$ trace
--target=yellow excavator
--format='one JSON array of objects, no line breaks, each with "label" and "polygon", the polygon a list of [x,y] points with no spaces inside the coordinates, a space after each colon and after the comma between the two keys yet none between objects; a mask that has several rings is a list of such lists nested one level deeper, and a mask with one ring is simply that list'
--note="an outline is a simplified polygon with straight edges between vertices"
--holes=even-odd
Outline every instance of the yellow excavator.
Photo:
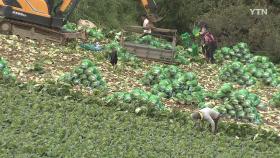
[{"label": "yellow excavator", "polygon": [[[67,21],[72,12],[75,10],[80,0],[61,0],[54,8],[54,0],[0,0],[0,32],[4,34],[12,34],[17,35],[28,38],[40,40],[48,40],[61,43],[66,41],[69,39],[78,38],[85,39],[86,37],[84,32],[63,32],[61,28]],[[156,14],[153,14],[154,9],[156,9],[156,3],[152,0],[140,0],[146,11],[148,17],[152,22],[156,22],[160,20]]]},{"label": "yellow excavator", "polygon": [[146,12],[148,18],[151,22],[155,23],[163,19],[161,18],[163,17],[159,17],[157,13],[156,14],[158,7],[155,1],[153,0],[140,0]]},{"label": "yellow excavator", "polygon": [[54,10],[53,6],[54,2],[53,0],[0,0],[0,32],[4,34],[12,34],[17,35],[28,38],[40,40],[48,40],[62,43],[70,39],[77,38],[85,39],[86,37],[85,32],[63,32],[61,29],[63,25],[67,22],[68,18],[77,6],[79,0],[64,0],[60,2]]}]

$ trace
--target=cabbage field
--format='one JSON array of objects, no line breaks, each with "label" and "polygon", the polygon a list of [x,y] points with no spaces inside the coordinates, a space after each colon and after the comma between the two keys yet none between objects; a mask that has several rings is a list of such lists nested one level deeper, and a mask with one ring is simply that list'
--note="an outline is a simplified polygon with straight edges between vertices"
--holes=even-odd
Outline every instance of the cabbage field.
[{"label": "cabbage field", "polygon": [[65,99],[65,96],[58,96],[51,93],[39,91],[31,88],[31,85],[9,85],[0,83],[1,110],[0,157],[153,157],[157,156],[164,157],[184,157],[188,156],[201,157],[215,156],[222,157],[229,157],[233,155],[240,157],[249,157],[264,156],[277,157],[280,151],[276,136],[271,133],[263,131],[257,131],[251,127],[246,125],[226,124],[221,124],[221,132],[216,136],[208,133],[208,131],[200,132],[193,130],[194,123],[189,120],[187,116],[176,112],[165,115],[156,114],[152,115],[136,115],[123,109],[123,105],[115,105],[109,108],[96,96],[92,97],[86,97],[73,93],[64,93],[72,99]]},{"label": "cabbage field", "polygon": [[[238,43],[233,46],[225,46],[218,49],[215,55],[217,64],[210,64],[205,61],[198,43],[191,41],[191,36],[198,34],[196,27],[192,33],[181,34],[182,43],[176,47],[176,64],[170,65],[138,58],[124,49],[118,41],[121,35],[119,31],[105,31],[100,28],[86,29],[90,39],[84,43],[80,41],[73,41],[64,46],[46,42],[42,43],[13,36],[0,35],[0,82],[1,103],[0,128],[0,157],[157,157],[210,157],[229,157],[233,155],[240,157],[278,157],[280,150],[279,146],[280,138],[280,66],[271,62],[269,58],[252,54],[249,45],[243,42]],[[223,114],[222,121],[217,135],[210,134],[206,127],[203,131],[193,128],[194,124],[190,118],[190,112],[204,107],[211,107]],[[154,48],[171,49],[170,42],[150,36],[140,37],[136,35],[131,40],[139,44],[149,45]],[[108,61],[108,55],[112,49],[116,49],[118,53],[118,64],[115,70]],[[72,31],[78,29],[75,24],[68,24],[63,28]],[[92,46],[98,41],[101,45],[101,50],[95,50]]]}]

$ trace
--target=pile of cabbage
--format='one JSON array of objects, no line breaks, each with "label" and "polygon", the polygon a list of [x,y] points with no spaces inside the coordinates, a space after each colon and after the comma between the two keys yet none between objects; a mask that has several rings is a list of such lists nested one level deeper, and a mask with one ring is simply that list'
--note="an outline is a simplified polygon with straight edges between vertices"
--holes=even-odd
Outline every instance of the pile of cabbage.
[{"label": "pile of cabbage", "polygon": [[176,46],[176,48],[175,61],[182,64],[186,65],[190,63],[189,57],[190,55],[188,51],[182,46]]},{"label": "pile of cabbage", "polygon": [[256,81],[260,81],[269,86],[278,87],[280,86],[280,74],[278,71],[276,66],[271,62],[270,62],[268,58],[263,56],[253,56],[246,64],[240,63],[242,62],[236,61],[230,62],[226,64],[221,68],[219,76],[222,81],[226,81],[238,83],[238,84],[248,86],[255,85]]},{"label": "pile of cabbage", "polygon": [[150,92],[148,92],[138,88],[134,88],[131,92],[121,92],[115,93],[107,97],[106,100],[109,103],[113,102],[129,103],[127,104],[137,105],[133,103],[139,102],[141,106],[135,109],[136,110],[135,112],[137,113],[141,111],[142,110],[147,110],[146,107],[147,104],[151,104],[155,106],[156,108],[160,110],[164,110],[165,108],[164,104],[161,101],[160,97],[159,97],[156,95],[154,95]]},{"label": "pile of cabbage", "polygon": [[89,38],[94,39],[99,41],[104,39],[105,37],[105,36],[102,31],[102,30],[97,28],[93,28],[91,29],[87,29],[86,31],[89,37]]},{"label": "pile of cabbage", "polygon": [[223,62],[224,60],[237,61],[244,63],[247,63],[253,56],[250,52],[250,50],[248,44],[244,43],[245,42],[240,42],[231,48],[227,47],[223,47],[220,49],[216,51],[215,56],[214,56],[217,62]]},{"label": "pile of cabbage", "polygon": [[164,67],[156,66],[152,68],[152,69],[145,73],[144,77],[142,79],[143,84],[151,87],[151,92],[156,95],[160,97],[169,99],[172,98],[176,101],[182,104],[197,104],[201,102],[204,102],[205,97],[204,96],[204,91],[200,85],[199,85],[196,74],[195,74],[191,72],[185,72],[177,67],[173,65],[171,66],[162,66]]},{"label": "pile of cabbage", "polygon": [[72,72],[64,74],[60,79],[61,80],[67,83],[69,83],[73,85],[81,85],[85,87],[95,88],[95,89],[103,87],[105,87],[106,84],[101,75],[98,69],[93,63],[92,61],[88,59],[84,59],[79,66],[76,67]]},{"label": "pile of cabbage", "polygon": [[[220,73],[220,78],[225,81],[237,82],[241,85],[245,85],[249,86],[255,84],[257,78],[260,82],[261,81],[267,85],[276,87],[280,85],[280,74],[277,70],[276,66],[271,62],[270,62],[268,58],[263,56],[255,56],[250,53],[249,46],[245,43],[241,42],[231,48],[227,47],[224,47],[216,51],[215,57],[218,62],[223,62],[224,60],[233,61],[228,65],[224,66]],[[233,71],[238,71],[236,72]]]},{"label": "pile of cabbage", "polygon": [[269,105],[273,106],[274,107],[280,107],[280,92],[276,92],[278,93],[275,93],[270,101],[269,100]]},{"label": "pile of cabbage", "polygon": [[78,28],[76,24],[74,23],[68,22],[61,28],[65,31],[70,32],[74,32],[78,30]]},{"label": "pile of cabbage", "polygon": [[14,74],[12,73],[11,72],[11,71],[8,66],[8,62],[5,60],[1,58],[0,59],[0,79],[6,81],[14,81],[16,78]]},{"label": "pile of cabbage", "polygon": [[148,35],[141,37],[136,40],[135,42],[139,44],[142,44],[149,45],[153,48],[166,49],[170,50],[172,49],[172,45],[170,43],[163,39],[156,38],[151,35]]},{"label": "pile of cabbage", "polygon": [[263,56],[256,56],[252,58],[246,66],[246,71],[250,73],[253,76],[261,81],[267,85],[273,86],[275,87],[280,86],[280,74],[277,70],[276,66],[271,62],[270,62],[268,58]]},{"label": "pile of cabbage", "polygon": [[177,46],[176,48],[176,52],[175,61],[181,64],[182,64],[186,65],[190,63],[190,61],[197,58],[198,56],[199,58],[199,49],[198,45],[194,44],[193,43],[190,47],[185,49],[185,48],[181,46]]},{"label": "pile of cabbage", "polygon": [[230,96],[231,93],[235,90],[232,84],[230,83],[224,83],[218,90],[214,95],[214,99],[225,99]]},{"label": "pile of cabbage", "polygon": [[261,103],[261,101],[258,95],[249,92],[248,90],[244,89],[238,90],[234,89],[232,85],[228,83],[226,83],[219,89],[216,95],[217,99],[221,99],[223,102],[223,104],[214,108],[222,114],[224,114],[232,118],[237,119],[246,120],[257,123],[260,123],[261,119],[260,115],[257,109],[257,108],[264,109],[265,109],[265,105]]},{"label": "pile of cabbage", "polygon": [[[87,27],[86,32],[88,35],[90,39],[97,40],[99,41],[104,39],[105,37],[105,36],[102,31],[101,29],[95,28],[88,28]],[[68,32],[75,32],[79,30],[81,28],[78,28],[77,24],[69,22],[68,22],[61,28],[64,30]]]},{"label": "pile of cabbage", "polygon": [[237,62],[232,62],[222,67],[222,68],[220,71],[220,72],[219,76],[222,81],[227,81],[237,83],[240,85],[251,86],[255,84],[256,83],[256,79],[247,71],[246,71],[244,66],[241,62],[235,61]]}]

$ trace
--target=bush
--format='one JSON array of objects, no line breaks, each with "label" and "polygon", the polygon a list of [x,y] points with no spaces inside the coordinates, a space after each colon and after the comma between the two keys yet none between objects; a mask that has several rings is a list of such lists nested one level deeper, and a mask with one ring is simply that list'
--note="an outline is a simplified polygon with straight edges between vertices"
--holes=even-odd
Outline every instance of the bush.
[{"label": "bush", "polygon": [[132,1],[122,0],[118,1],[110,0],[103,1],[97,0],[90,0],[92,1],[85,0],[81,0],[79,5],[72,16],[71,20],[76,21],[80,19],[80,18],[85,19],[92,20],[95,24],[100,25],[106,26],[112,28],[118,28],[121,26],[128,24],[135,24],[137,19],[137,13],[138,13],[136,9],[136,1]]},{"label": "bush", "polygon": [[279,62],[280,60],[280,56],[279,52],[280,46],[280,17],[277,16],[276,9],[270,6],[268,9],[269,11],[268,16],[255,16],[251,15],[250,8],[257,8],[252,5],[237,5],[239,6],[222,7],[209,12],[201,16],[201,19],[209,23],[211,30],[217,38],[220,46],[225,45],[233,45],[241,40],[247,42],[251,47],[254,53],[266,55],[271,57],[274,61]]},{"label": "bush", "polygon": [[[191,32],[194,23],[200,21],[205,21],[209,23],[210,29],[218,39],[220,45],[232,45],[241,41],[248,43],[256,53],[270,56],[276,62],[280,62],[280,55],[278,51],[280,48],[280,18],[278,15],[280,9],[279,0],[263,1],[244,0],[234,1],[223,1],[219,0],[211,1],[202,1],[180,0],[175,1],[161,0],[157,0],[159,7],[159,15],[164,17],[163,20],[156,24],[156,26],[164,28],[170,28],[177,29],[181,32]],[[117,1],[109,0],[103,1],[93,0],[91,1],[81,0],[79,7],[74,12],[71,20],[76,21],[81,18],[90,20],[98,25],[102,24],[102,25],[110,28],[119,28],[125,25],[137,24],[138,19],[140,24],[139,16],[145,12],[138,0],[133,1],[121,0]],[[250,10],[253,8],[260,8],[259,6],[267,6],[269,16],[252,16]]]}]

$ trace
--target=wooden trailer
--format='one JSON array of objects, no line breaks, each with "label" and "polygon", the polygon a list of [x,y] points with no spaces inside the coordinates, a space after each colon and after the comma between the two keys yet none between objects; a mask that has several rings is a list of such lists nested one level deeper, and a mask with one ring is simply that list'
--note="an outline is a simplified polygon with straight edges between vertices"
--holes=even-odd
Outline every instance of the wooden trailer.
[{"label": "wooden trailer", "polygon": [[151,35],[159,38],[163,38],[167,40],[172,43],[172,47],[170,50],[166,49],[164,49],[152,48],[151,46],[143,44],[138,44],[130,41],[126,41],[126,36],[130,33],[135,33],[142,34],[144,29],[146,29],[140,26],[130,26],[126,27],[122,34],[121,41],[122,46],[129,52],[134,54],[138,57],[150,60],[160,61],[166,63],[174,63],[175,61],[176,46],[176,42],[177,30],[166,29],[160,28],[153,28],[152,31]]}]

